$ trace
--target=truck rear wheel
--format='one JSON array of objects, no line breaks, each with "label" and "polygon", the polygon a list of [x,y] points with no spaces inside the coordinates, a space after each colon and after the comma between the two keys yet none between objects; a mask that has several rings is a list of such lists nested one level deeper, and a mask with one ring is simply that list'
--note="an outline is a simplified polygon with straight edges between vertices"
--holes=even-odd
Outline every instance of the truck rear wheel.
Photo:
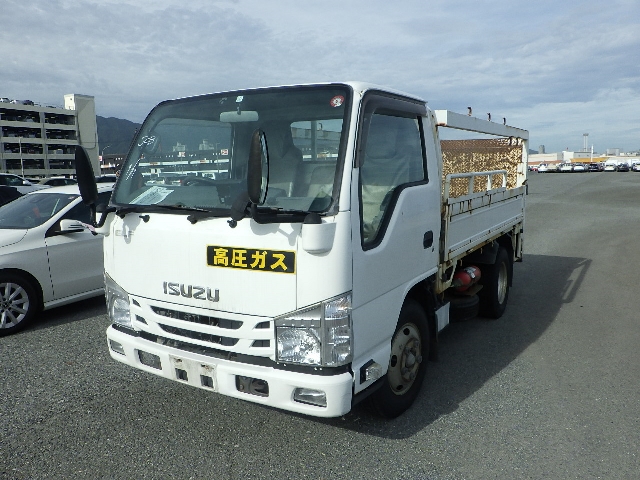
[{"label": "truck rear wheel", "polygon": [[500,318],[506,309],[509,293],[511,262],[506,249],[500,246],[494,264],[486,266],[482,269],[482,282],[483,288],[479,291],[480,303],[479,314],[483,317],[495,319]]},{"label": "truck rear wheel", "polygon": [[418,394],[426,372],[426,367],[429,354],[429,331],[426,313],[419,303],[412,300],[407,300],[401,310],[397,327],[391,341],[391,354],[388,369],[381,388],[374,393],[371,398],[372,405],[377,413],[387,418],[395,418],[408,409],[414,401]]}]

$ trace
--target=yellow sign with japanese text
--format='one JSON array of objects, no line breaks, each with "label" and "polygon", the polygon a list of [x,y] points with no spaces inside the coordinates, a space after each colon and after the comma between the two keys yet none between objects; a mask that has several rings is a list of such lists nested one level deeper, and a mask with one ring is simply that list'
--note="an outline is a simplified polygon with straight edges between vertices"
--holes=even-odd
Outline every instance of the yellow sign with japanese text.
[{"label": "yellow sign with japanese text", "polygon": [[210,266],[280,273],[295,273],[295,251],[280,251],[209,245],[207,248],[207,264]]}]

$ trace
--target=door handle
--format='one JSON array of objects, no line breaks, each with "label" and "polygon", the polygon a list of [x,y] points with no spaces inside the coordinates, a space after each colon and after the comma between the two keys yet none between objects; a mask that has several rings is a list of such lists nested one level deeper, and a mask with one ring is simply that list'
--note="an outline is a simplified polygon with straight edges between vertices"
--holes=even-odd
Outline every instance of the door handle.
[{"label": "door handle", "polygon": [[424,234],[423,241],[423,248],[425,249],[429,248],[433,246],[433,231],[428,231]]}]

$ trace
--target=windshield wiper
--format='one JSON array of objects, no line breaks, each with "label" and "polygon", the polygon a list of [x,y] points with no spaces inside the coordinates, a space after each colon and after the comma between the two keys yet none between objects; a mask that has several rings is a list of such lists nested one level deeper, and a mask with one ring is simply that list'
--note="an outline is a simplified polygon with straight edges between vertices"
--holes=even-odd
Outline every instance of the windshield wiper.
[{"label": "windshield wiper", "polygon": [[275,213],[296,214],[305,214],[312,213],[308,210],[298,209],[294,209],[276,206],[261,205],[257,207],[260,212],[271,212]]},{"label": "windshield wiper", "polygon": [[282,222],[295,223],[304,221],[304,220],[308,214],[313,213],[305,210],[287,209],[281,207],[265,206],[261,206],[251,205],[251,216],[256,222],[261,224]]},{"label": "windshield wiper", "polygon": [[129,213],[144,213],[159,209],[179,211],[210,212],[206,209],[197,207],[190,207],[182,205],[166,205],[154,204],[150,205],[142,204],[132,204],[122,207],[116,207],[115,213],[122,218]]},{"label": "windshield wiper", "polygon": [[227,216],[229,212],[229,209],[217,208],[212,208],[194,207],[178,204],[163,204],[141,205],[134,205],[136,204],[122,207],[118,207],[115,213],[122,218],[129,213],[146,213],[161,210],[166,210],[180,212],[187,212],[191,214],[186,217],[193,224],[202,218],[222,217]]},{"label": "windshield wiper", "polygon": [[192,207],[184,205],[178,204],[171,205],[165,204],[158,204],[151,207],[155,207],[168,210],[180,211],[197,212],[209,212],[212,210],[199,207]]},{"label": "windshield wiper", "polygon": [[221,208],[212,208],[192,207],[184,205],[177,204],[173,205],[155,205],[156,207],[168,210],[176,211],[193,212],[187,216],[187,220],[192,224],[196,224],[199,220],[207,218],[223,217],[229,215],[229,210]]},{"label": "windshield wiper", "polygon": [[122,207],[115,207],[115,212],[118,217],[123,218],[129,213],[138,213],[146,211],[146,205],[129,205]]}]

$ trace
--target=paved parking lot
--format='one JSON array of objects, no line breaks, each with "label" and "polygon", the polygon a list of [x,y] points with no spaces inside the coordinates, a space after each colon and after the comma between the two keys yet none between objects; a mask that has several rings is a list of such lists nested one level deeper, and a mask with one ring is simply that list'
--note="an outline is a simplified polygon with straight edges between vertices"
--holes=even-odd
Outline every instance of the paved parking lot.
[{"label": "paved parking lot", "polygon": [[125,367],[109,359],[104,332],[108,323],[102,298],[45,312],[37,324],[22,333],[0,339],[0,447],[0,478],[15,479],[165,479],[271,479],[456,479],[577,478],[636,479],[640,471],[640,298],[637,293],[640,264],[640,173],[600,173],[553,175],[531,173],[529,182],[524,263],[516,264],[514,284],[506,314],[498,321],[475,320],[453,324],[441,334],[440,362],[431,364],[421,394],[412,409],[394,421],[383,421],[359,406],[343,418],[323,420],[282,412],[197,390]]}]

